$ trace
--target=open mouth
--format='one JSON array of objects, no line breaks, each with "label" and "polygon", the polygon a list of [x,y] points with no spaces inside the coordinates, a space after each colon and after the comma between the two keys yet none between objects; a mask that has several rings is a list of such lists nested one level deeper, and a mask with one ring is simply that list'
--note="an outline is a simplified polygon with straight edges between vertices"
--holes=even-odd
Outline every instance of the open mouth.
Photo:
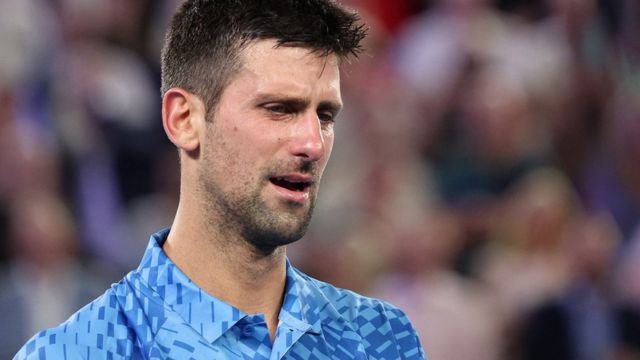
[{"label": "open mouth", "polygon": [[303,192],[307,190],[311,186],[311,182],[309,181],[298,179],[287,177],[274,177],[269,180],[275,185],[284,188],[291,191]]}]

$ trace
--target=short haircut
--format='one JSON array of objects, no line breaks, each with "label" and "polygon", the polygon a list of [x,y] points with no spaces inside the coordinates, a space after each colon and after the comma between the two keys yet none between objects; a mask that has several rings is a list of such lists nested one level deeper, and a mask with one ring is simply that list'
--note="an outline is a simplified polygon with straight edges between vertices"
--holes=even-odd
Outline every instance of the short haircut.
[{"label": "short haircut", "polygon": [[162,72],[162,94],[174,87],[179,87],[198,95],[203,101],[211,114],[222,93],[235,73],[241,68],[240,53],[251,41],[274,39],[278,46],[291,46],[302,47],[323,56],[334,54],[341,60],[351,56],[356,57],[361,50],[361,40],[366,36],[366,31],[357,14],[342,7],[332,0],[186,0],[173,17],[163,45],[161,62]]}]

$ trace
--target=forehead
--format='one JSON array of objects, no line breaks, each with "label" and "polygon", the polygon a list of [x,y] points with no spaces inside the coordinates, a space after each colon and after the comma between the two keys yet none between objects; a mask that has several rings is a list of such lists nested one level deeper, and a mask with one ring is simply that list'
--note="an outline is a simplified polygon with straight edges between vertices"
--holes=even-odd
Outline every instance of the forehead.
[{"label": "forehead", "polygon": [[250,43],[240,53],[241,68],[235,79],[249,81],[256,85],[264,85],[294,87],[299,86],[319,91],[335,91],[339,97],[339,85],[340,81],[339,60],[335,54],[322,55],[307,48],[288,46],[278,46],[275,40],[259,40]]},{"label": "forehead", "polygon": [[337,67],[339,63],[338,57],[332,53],[325,54],[321,51],[314,51],[314,49],[304,47],[287,45],[278,45],[277,41],[272,39],[250,41],[240,52],[240,57],[242,62],[245,67],[253,65],[263,65],[274,62],[287,60],[296,62],[299,66],[303,64],[310,65],[321,63]]}]

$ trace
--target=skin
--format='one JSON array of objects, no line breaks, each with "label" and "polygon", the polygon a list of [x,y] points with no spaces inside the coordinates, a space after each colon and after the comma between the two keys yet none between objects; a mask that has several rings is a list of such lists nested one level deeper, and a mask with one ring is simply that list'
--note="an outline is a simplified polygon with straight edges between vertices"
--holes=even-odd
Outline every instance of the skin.
[{"label": "skin", "polygon": [[[241,54],[243,67],[231,80],[209,120],[203,102],[196,96],[183,89],[175,88],[167,91],[163,98],[163,125],[170,140],[181,150],[181,190],[178,210],[168,238],[163,247],[168,257],[195,283],[208,293],[248,314],[263,313],[273,341],[278,323],[278,314],[282,303],[286,276],[286,244],[299,239],[304,233],[310,219],[321,176],[331,152],[333,141],[333,120],[342,106],[341,100],[338,61],[335,55],[320,56],[300,47],[277,47],[273,40],[260,40],[250,44]],[[277,185],[272,180],[279,177],[308,183],[303,191],[291,191]]]}]

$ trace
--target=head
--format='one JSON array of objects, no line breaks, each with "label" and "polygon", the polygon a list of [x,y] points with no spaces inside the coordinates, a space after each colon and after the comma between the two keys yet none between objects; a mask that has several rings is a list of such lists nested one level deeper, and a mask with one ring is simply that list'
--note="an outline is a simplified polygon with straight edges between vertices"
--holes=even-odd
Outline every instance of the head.
[{"label": "head", "polygon": [[356,14],[346,10],[330,0],[189,0],[184,2],[172,19],[162,52],[162,94],[175,87],[187,90],[201,98],[211,114],[223,91],[237,71],[242,68],[241,51],[257,40],[274,40],[278,46],[299,47],[307,49],[321,56],[336,54],[340,60],[359,54],[361,47],[360,43],[366,34]]},{"label": "head", "polygon": [[163,51],[163,124],[170,139],[181,151],[181,207],[189,207],[207,229],[214,229],[230,239],[239,237],[264,253],[301,238],[309,222],[321,176],[331,151],[333,140],[333,122],[341,106],[339,65],[348,55],[357,55],[364,32],[355,15],[326,0],[243,1],[222,0],[214,1],[197,0],[185,2],[173,19]]}]

